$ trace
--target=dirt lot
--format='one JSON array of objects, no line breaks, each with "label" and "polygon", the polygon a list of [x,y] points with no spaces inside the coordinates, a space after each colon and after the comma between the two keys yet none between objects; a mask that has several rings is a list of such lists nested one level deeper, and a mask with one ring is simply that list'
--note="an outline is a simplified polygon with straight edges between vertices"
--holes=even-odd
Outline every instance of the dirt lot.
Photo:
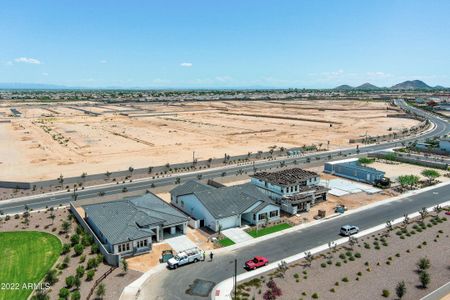
[{"label": "dirt lot", "polygon": [[[11,217],[11,220],[5,221],[5,216],[1,216],[0,225],[0,232],[7,231],[27,230],[42,231],[48,232],[58,236],[63,243],[70,243],[70,238],[75,232],[77,224],[73,219],[71,222],[71,227],[67,234],[61,232],[61,226],[63,221],[68,220],[68,210],[64,208],[54,210],[55,219],[52,223],[50,216],[50,212],[34,212],[30,214],[29,221],[29,225],[24,224],[24,218],[20,216],[20,218]],[[121,296],[123,288],[143,274],[142,273],[131,269],[125,274],[121,268],[117,268],[101,282],[105,283],[106,293],[104,299],[117,299]],[[80,262],[80,256],[76,256],[72,247],[69,254],[70,261],[67,267],[58,271],[58,282],[51,286],[48,294],[51,299],[58,299],[58,293],[61,288],[65,287],[65,278],[76,273],[76,269],[79,265],[83,265],[86,269],[87,261],[91,258],[96,257],[96,254],[91,254],[90,247],[86,247],[83,253],[85,257],[84,263]],[[87,296],[95,281],[111,268],[109,266],[101,262],[96,269],[93,280],[89,281],[86,280],[86,275],[83,276],[80,287],[81,299],[86,299]],[[63,260],[65,255],[61,255],[57,262],[59,265]]]},{"label": "dirt lot", "polygon": [[29,105],[17,107],[7,103],[0,108],[8,116],[10,107],[15,107],[23,114],[19,117],[8,117],[12,123],[0,123],[0,140],[8,142],[8,147],[0,147],[0,180],[24,180],[53,179],[62,174],[66,177],[79,176],[85,171],[89,174],[126,169],[130,166],[139,167],[162,165],[168,162],[184,162],[192,160],[193,150],[197,159],[207,159],[211,157],[223,157],[224,153],[231,155],[268,150],[272,146],[294,147],[314,144],[326,149],[328,140],[330,149],[348,146],[348,139],[366,135],[378,135],[400,130],[418,124],[415,120],[399,118],[386,118],[387,114],[397,112],[386,110],[387,104],[382,102],[348,101],[294,101],[290,102],[261,101],[235,102],[191,102],[171,104],[154,103],[121,105],[97,105],[92,103],[78,104]]},{"label": "dirt lot", "polygon": [[[383,237],[385,231],[360,238],[357,244],[352,247],[347,244],[339,247],[335,250],[315,255],[310,267],[305,259],[290,265],[283,278],[277,270],[266,273],[254,279],[253,284],[241,285],[239,299],[262,299],[268,289],[267,285],[271,277],[282,294],[277,299],[396,299],[395,288],[398,282],[404,281],[406,286],[406,294],[404,299],[419,299],[447,282],[450,277],[450,269],[448,258],[450,254],[450,241],[449,237],[450,225],[449,221],[432,222],[432,216],[425,219],[425,230],[416,222],[408,224],[406,233],[399,234],[401,230],[400,226],[394,229],[387,237]],[[425,288],[420,284],[417,263],[424,256],[430,260],[430,267],[426,270],[429,274],[431,279],[429,285]],[[390,295],[386,297],[382,296],[382,290],[387,290]],[[438,217],[445,219],[443,211]]]},{"label": "dirt lot", "polygon": [[[385,176],[392,180],[396,180],[399,176],[406,175],[415,175],[419,176],[421,180],[428,179],[421,174],[422,171],[430,168],[409,164],[396,162],[383,162],[379,160],[369,165],[369,166],[374,168],[378,170],[386,172]],[[435,169],[441,176],[435,179],[441,182],[445,182],[450,181],[450,178],[442,175],[448,173],[446,170]]]}]

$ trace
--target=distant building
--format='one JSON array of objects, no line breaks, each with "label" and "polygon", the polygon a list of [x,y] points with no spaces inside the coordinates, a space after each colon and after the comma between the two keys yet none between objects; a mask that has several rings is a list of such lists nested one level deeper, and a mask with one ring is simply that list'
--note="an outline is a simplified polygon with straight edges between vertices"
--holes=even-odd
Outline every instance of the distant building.
[{"label": "distant building", "polygon": [[205,226],[214,231],[236,227],[239,227],[246,223],[254,225],[268,221],[280,220],[280,208],[270,199],[263,193],[250,183],[226,187],[215,187],[204,184],[198,181],[189,181],[171,190],[171,203],[199,222],[200,227]]},{"label": "distant building", "polygon": [[169,236],[177,234],[185,234],[187,227],[188,217],[152,193],[141,196],[119,201],[114,201],[87,205],[83,205],[84,215],[84,219],[89,226],[110,254],[118,254],[122,256],[131,256],[151,251],[153,241],[157,242],[163,240],[165,236]]},{"label": "distant building", "polygon": [[439,149],[442,151],[450,152],[450,138],[448,137],[444,138],[439,141]]},{"label": "distant building", "polygon": [[331,162],[326,162],[324,166],[324,172],[334,175],[354,180],[371,184],[375,184],[377,180],[381,180],[384,176],[385,172],[374,169],[374,168],[363,166],[359,163],[358,158],[352,158],[343,160]]},{"label": "distant building", "polygon": [[292,214],[302,211],[309,211],[310,207],[321,201],[325,201],[326,199],[328,189],[324,187],[317,185],[320,181],[320,177],[317,173],[296,168],[272,172],[260,172],[253,175],[251,179],[251,183],[256,186],[264,193],[281,205],[282,210]]}]

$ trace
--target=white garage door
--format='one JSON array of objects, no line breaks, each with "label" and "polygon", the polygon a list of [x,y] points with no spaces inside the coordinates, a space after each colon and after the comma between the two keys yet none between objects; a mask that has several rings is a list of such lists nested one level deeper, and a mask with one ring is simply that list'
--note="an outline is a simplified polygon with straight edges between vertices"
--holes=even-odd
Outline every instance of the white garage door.
[{"label": "white garage door", "polygon": [[231,217],[225,218],[218,220],[220,225],[222,226],[222,230],[235,227],[239,225],[238,221],[238,217],[237,216],[233,216]]}]

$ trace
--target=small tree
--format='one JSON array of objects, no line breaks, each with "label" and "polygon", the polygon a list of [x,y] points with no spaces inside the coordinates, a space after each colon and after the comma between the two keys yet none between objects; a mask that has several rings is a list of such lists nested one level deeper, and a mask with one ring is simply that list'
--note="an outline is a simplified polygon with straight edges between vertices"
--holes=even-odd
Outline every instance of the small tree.
[{"label": "small tree", "polygon": [[306,251],[308,252],[304,252],[305,256],[305,260],[307,261],[309,267],[310,267],[313,260],[313,256],[310,251]]},{"label": "small tree", "polygon": [[410,220],[408,214],[404,214],[404,218],[402,222],[405,227],[408,225]]},{"label": "small tree", "polygon": [[59,292],[59,294],[58,294],[61,299],[67,299],[69,297],[70,291],[66,288],[61,288]]},{"label": "small tree", "polygon": [[436,214],[436,216],[442,211],[442,207],[440,205],[436,205],[433,209],[433,210]]},{"label": "small tree", "polygon": [[416,265],[417,265],[417,266],[419,270],[420,271],[424,271],[430,268],[430,260],[427,258],[426,257],[419,259],[419,260]]},{"label": "small tree", "polygon": [[81,278],[84,276],[85,270],[84,266],[80,265],[79,265],[76,270],[76,277]]},{"label": "small tree", "polygon": [[421,273],[420,271],[419,279],[421,283],[423,288],[427,288],[427,287],[430,282],[431,281],[430,276],[426,271],[422,271]]},{"label": "small tree", "polygon": [[58,280],[57,275],[57,271],[54,269],[50,269],[46,274],[44,278],[44,281],[51,285],[55,284]]},{"label": "small tree", "polygon": [[404,281],[402,281],[398,283],[395,289],[396,293],[396,295],[400,298],[398,299],[402,299],[402,298],[406,293],[406,286]]},{"label": "small tree", "polygon": [[66,233],[70,230],[71,226],[71,223],[67,221],[64,221],[61,226],[63,232]]},{"label": "small tree", "polygon": [[422,223],[423,223],[425,219],[428,215],[428,212],[426,208],[424,207],[419,211],[419,215],[420,213]]},{"label": "small tree", "polygon": [[75,278],[74,276],[68,276],[69,277],[66,277],[65,281],[67,289],[68,288],[72,288],[74,284]]},{"label": "small tree", "polygon": [[277,271],[281,278],[284,278],[285,274],[289,267],[288,266],[286,262],[287,261],[282,260],[278,265]]},{"label": "small tree", "polygon": [[76,244],[74,247],[74,251],[77,257],[78,256],[82,254],[84,250],[84,246],[81,244]]},{"label": "small tree", "polygon": [[96,296],[101,299],[103,299],[103,297],[104,297],[106,293],[106,289],[104,283],[100,283],[98,287],[96,292]]},{"label": "small tree", "polygon": [[123,259],[122,258],[121,264],[122,262],[122,270],[125,272],[123,273],[127,273],[128,269],[128,264],[127,260]]},{"label": "small tree", "polygon": [[428,178],[430,184],[437,178],[440,176],[439,172],[435,171],[437,170],[429,169],[425,169],[427,170],[423,170],[421,173],[424,177]]}]

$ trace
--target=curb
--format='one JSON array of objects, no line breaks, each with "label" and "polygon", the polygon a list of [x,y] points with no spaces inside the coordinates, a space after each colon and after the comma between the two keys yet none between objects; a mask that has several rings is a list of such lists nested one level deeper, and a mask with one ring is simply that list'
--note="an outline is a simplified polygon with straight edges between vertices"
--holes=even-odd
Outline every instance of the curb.
[{"label": "curb", "polygon": [[[236,280],[237,282],[245,280],[274,269],[278,267],[278,265],[281,261],[285,261],[288,264],[301,259],[305,257],[305,252],[311,252],[311,254],[315,254],[323,251],[329,249],[328,244],[325,244],[306,251],[286,258],[272,263],[266,266],[260,268],[254,271],[249,272],[238,275]],[[218,300],[232,300],[231,295],[233,287],[233,276],[219,283],[215,286],[211,292],[211,299]],[[384,223],[360,232],[352,236],[356,237],[362,237],[373,233],[386,228],[386,224]],[[345,244],[348,240],[348,237],[338,239],[331,242],[337,245]],[[395,225],[400,223],[405,219],[402,217],[391,221],[391,225]],[[415,218],[421,215],[417,212],[409,215],[410,218]],[[441,206],[450,206],[450,200],[439,204]],[[427,208],[427,211],[433,211],[434,206]]]},{"label": "curb", "polygon": [[217,249],[212,251],[216,254],[227,252],[230,252],[237,249],[248,246],[292,232],[298,231],[330,220],[333,220],[340,217],[349,215],[365,210],[392,202],[407,198],[410,196],[418,194],[425,192],[448,185],[450,185],[450,181],[448,181],[424,188],[419,190],[415,190],[407,192],[401,195],[376,202],[363,206],[350,210],[342,214],[333,214],[325,218],[320,220],[316,220],[306,223],[297,225],[278,232],[273,233],[269,234],[241,243],[235,244],[230,246]]}]

